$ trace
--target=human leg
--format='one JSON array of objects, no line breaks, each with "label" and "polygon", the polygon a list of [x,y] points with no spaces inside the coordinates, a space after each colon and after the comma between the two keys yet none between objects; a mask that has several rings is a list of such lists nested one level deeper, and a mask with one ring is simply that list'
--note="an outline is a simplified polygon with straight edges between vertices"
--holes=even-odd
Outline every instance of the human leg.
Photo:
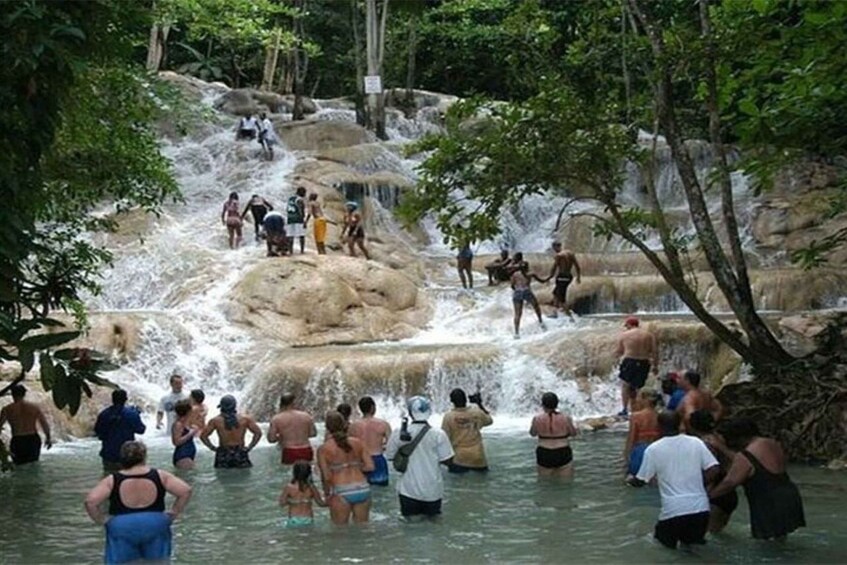
[{"label": "human leg", "polygon": [[330,517],[333,524],[338,525],[347,525],[350,519],[352,508],[341,495],[334,495],[329,498],[328,503],[330,511]]},{"label": "human leg", "polygon": [[530,294],[530,303],[534,310],[536,314],[538,321],[542,328],[542,329],[546,329],[545,325],[542,318],[542,313],[537,299],[534,294]]},{"label": "human leg", "polygon": [[299,239],[301,254],[304,254],[305,246],[305,236],[300,236]]},{"label": "human leg", "polygon": [[356,239],[356,243],[359,248],[362,252],[364,256],[368,261],[370,258],[369,254],[364,244],[364,237],[361,237]]},{"label": "human leg", "polygon": [[523,305],[523,300],[513,300],[514,312],[514,331],[515,337],[519,337],[520,333],[520,323],[522,315]]}]

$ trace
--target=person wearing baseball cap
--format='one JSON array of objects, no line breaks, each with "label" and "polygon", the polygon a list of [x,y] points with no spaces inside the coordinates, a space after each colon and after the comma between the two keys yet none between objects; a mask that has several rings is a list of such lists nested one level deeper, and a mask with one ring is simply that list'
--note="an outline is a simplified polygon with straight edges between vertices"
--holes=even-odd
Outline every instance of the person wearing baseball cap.
[{"label": "person wearing baseball cap", "polygon": [[[253,467],[248,454],[258,443],[262,436],[262,432],[258,425],[252,417],[237,414],[237,400],[229,394],[221,398],[219,405],[220,414],[210,420],[200,437],[201,442],[216,454],[214,468],[242,468]],[[208,438],[213,432],[217,432],[219,440],[219,446],[213,445]],[[249,446],[245,448],[245,438],[248,428],[253,435]]]},{"label": "person wearing baseball cap", "polygon": [[629,415],[629,406],[639,390],[643,387],[651,370],[655,375],[658,371],[658,346],[656,338],[652,333],[640,327],[639,319],[634,316],[628,316],[624,323],[624,331],[620,334],[617,344],[617,354],[621,359],[619,377],[622,382],[621,387],[622,410],[617,415],[625,417]]}]

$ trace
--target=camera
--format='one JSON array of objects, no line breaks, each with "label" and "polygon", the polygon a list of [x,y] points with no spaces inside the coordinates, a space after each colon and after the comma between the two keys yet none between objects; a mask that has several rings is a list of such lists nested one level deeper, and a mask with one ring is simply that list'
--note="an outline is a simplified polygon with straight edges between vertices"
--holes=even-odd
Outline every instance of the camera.
[{"label": "camera", "polygon": [[401,441],[407,442],[412,440],[412,437],[408,430],[408,419],[409,418],[405,417],[402,419],[402,423],[399,437]]},{"label": "camera", "polygon": [[468,396],[468,400],[472,403],[477,404],[481,404],[482,400],[481,398],[481,394],[478,390],[477,392],[472,394]]}]

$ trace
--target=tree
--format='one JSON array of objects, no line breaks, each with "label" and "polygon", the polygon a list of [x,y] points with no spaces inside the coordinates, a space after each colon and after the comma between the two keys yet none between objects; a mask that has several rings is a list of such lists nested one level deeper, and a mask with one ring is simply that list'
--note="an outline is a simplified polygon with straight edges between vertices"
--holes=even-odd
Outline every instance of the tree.
[{"label": "tree", "polygon": [[[367,71],[370,76],[382,76],[383,65],[385,50],[385,37],[389,0],[366,0],[366,37]],[[368,128],[375,132],[380,139],[387,139],[385,117],[384,91],[367,95],[367,112]]]}]

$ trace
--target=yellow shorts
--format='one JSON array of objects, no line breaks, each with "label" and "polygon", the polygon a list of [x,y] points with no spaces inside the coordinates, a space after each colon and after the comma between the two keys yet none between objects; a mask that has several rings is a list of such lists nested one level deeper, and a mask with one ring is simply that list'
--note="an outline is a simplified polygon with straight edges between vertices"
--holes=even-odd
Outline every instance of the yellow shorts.
[{"label": "yellow shorts", "polygon": [[316,243],[325,243],[326,239],[327,229],[327,222],[325,218],[320,217],[314,219],[314,238]]}]

